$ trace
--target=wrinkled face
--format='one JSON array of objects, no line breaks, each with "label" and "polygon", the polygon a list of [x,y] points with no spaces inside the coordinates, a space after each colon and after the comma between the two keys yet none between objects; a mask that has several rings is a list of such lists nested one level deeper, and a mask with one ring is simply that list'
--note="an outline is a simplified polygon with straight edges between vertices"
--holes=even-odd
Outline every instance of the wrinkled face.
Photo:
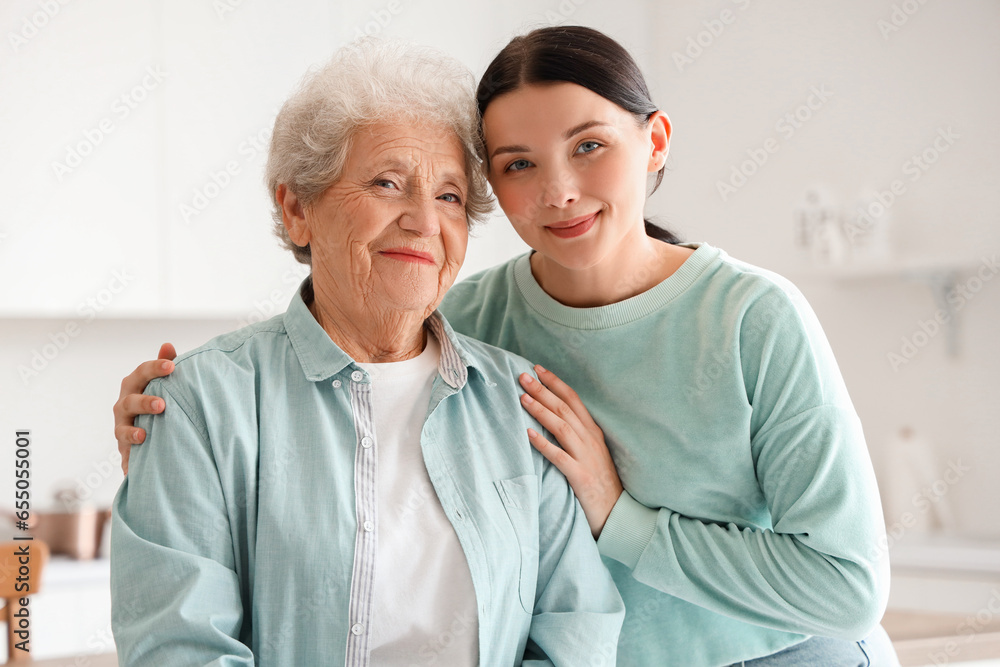
[{"label": "wrinkled face", "polygon": [[354,301],[356,306],[395,311],[419,311],[429,315],[453,283],[465,257],[468,238],[468,226],[465,206],[467,190],[464,153],[459,139],[450,128],[382,122],[356,133],[342,176],[305,210],[314,274],[321,275],[336,291],[337,297]]},{"label": "wrinkled face", "polygon": [[592,267],[615,252],[627,234],[643,233],[643,211],[648,173],[660,167],[651,156],[653,149],[649,128],[640,127],[634,116],[607,99],[575,83],[559,83],[539,85],[529,84],[493,99],[484,112],[483,125],[489,163],[489,179],[500,206],[522,239],[531,247],[565,267],[579,270]]}]

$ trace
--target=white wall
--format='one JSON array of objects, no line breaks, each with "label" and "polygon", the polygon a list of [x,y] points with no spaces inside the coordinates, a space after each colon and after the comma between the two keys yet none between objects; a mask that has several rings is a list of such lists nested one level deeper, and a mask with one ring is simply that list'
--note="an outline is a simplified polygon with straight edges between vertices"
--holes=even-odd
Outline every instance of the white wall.
[{"label": "white wall", "polygon": [[[887,190],[894,179],[902,180],[906,190],[890,207],[899,257],[956,258],[977,269],[1000,252],[1000,129],[995,118],[1000,102],[1000,4],[986,0],[942,2],[841,0],[815,3],[717,0],[681,9],[674,3],[651,3],[650,42],[656,46],[655,95],[674,123],[669,175],[648,208],[689,239],[708,241],[747,261],[776,270],[795,280],[811,300],[835,349],[883,480],[902,462],[882,460],[889,436],[907,424],[931,443],[935,465],[932,481],[944,477],[951,460],[969,468],[957,481],[923,496],[932,502],[950,503],[957,516],[953,531],[969,536],[1000,537],[1000,487],[995,483],[1000,466],[1000,353],[1000,278],[968,285],[975,290],[959,312],[959,357],[947,356],[944,333],[936,334],[905,363],[893,367],[888,354],[902,354],[904,338],[925,342],[919,325],[934,317],[937,308],[926,286],[892,277],[838,281],[821,278],[793,242],[792,211],[808,187],[823,183],[847,205],[866,189]],[[744,185],[723,199],[718,185],[770,136],[780,146]],[[917,180],[906,169],[905,162],[932,145],[940,128],[951,128],[959,137]],[[830,97],[788,138],[775,124],[806,102],[812,87],[825,87]],[[701,35],[702,51],[691,63],[674,61],[725,9],[731,22],[717,36]],[[881,31],[879,21],[891,22],[894,5],[917,11],[896,16],[900,29]],[[891,526],[900,510],[921,511],[913,502],[901,502],[886,520]],[[997,269],[983,270],[992,279]]]},{"label": "white wall", "polygon": [[[876,22],[892,12],[892,2],[851,0],[738,4],[729,0],[693,4],[598,0],[484,3],[402,0],[390,2],[325,3],[311,30],[326,37],[279,71],[249,57],[205,58],[204,65],[230,93],[189,114],[204,147],[189,146],[184,158],[192,173],[212,170],[255,123],[251,117],[234,124],[225,111],[242,89],[250,101],[258,86],[272,107],[306,66],[395,7],[382,32],[437,45],[465,60],[477,75],[510,34],[557,19],[593,25],[623,41],[636,55],[675,127],[669,173],[649,208],[688,239],[710,241],[738,257],[785,273],[800,282],[827,328],[877,458],[887,435],[907,423],[932,441],[942,474],[951,458],[973,467],[945,495],[961,511],[955,530],[965,535],[1000,536],[1000,491],[993,481],[1000,466],[1000,352],[995,344],[1000,280],[988,283],[961,311],[961,357],[947,358],[942,335],[936,337],[907,364],[893,372],[886,358],[936,310],[928,290],[893,278],[838,283],[807,277],[807,264],[792,245],[791,212],[807,187],[822,181],[847,202],[865,188],[887,188],[909,156],[931,144],[938,128],[951,126],[961,137],[894,205],[899,252],[976,259],[1000,249],[997,149],[1000,132],[992,120],[999,102],[1000,40],[995,39],[1000,6],[986,0],[927,3],[898,31],[883,39]],[[0,318],[0,438],[12,441],[15,428],[31,428],[34,436],[34,490],[37,506],[48,505],[57,487],[94,481],[93,502],[109,504],[120,478],[103,472],[114,458],[111,411],[121,377],[168,339],[183,350],[235,325],[237,318],[191,320],[157,317],[154,311],[140,319]],[[153,51],[189,53],[224,42],[238,54],[253,54],[264,39],[299,50],[295,19],[272,5],[242,2],[220,17],[201,5],[182,41],[158,46],[129,35],[177,5],[116,0],[68,4],[16,52],[9,39],[40,6],[33,0],[17,1],[0,8],[0,126],[16,120],[43,156],[33,168],[45,171],[68,140],[92,124],[95,104],[82,89],[40,118],[18,116],[18,105],[53,84],[72,80],[73,69],[98,47],[92,35],[100,31],[105,49],[122,48],[119,75],[126,76]],[[158,267],[198,240],[197,230],[170,227],[169,215],[148,204],[157,198],[155,177],[148,193],[103,182],[101,202],[78,184],[80,222],[68,208],[47,219],[45,203],[61,187],[7,161],[0,182],[6,204],[0,215],[0,264],[60,268],[53,256],[78,255],[80,271],[100,278],[125,262],[136,271]],[[723,202],[715,184],[769,136],[778,136],[774,123],[805,101],[811,86],[825,86],[833,95],[742,188]],[[524,247],[499,218],[473,242],[464,275],[518,253]],[[736,17],[693,63],[678,69],[672,57],[726,8]],[[16,371],[71,322],[81,329],[37,377],[24,381]],[[261,226],[212,241],[253,268],[267,233]],[[97,161],[133,160],[136,172],[156,173],[138,144],[121,136]],[[86,231],[103,214],[118,216],[117,229],[144,250],[128,253],[107,236],[94,243]],[[253,288],[262,300],[276,287],[287,297],[292,285],[274,271]],[[89,294],[102,284],[62,277],[46,287]],[[15,275],[5,278],[4,299],[39,290],[37,281],[18,281]],[[141,297],[171,299],[156,285],[122,298],[141,306]],[[12,480],[0,477],[0,508],[12,505]],[[171,239],[142,235],[166,219]],[[205,289],[224,294],[231,268]],[[262,164],[256,163],[240,176],[252,189]],[[212,265],[212,254],[199,250],[191,266]],[[134,131],[156,119],[134,116]],[[217,217],[234,216],[220,205]]]}]

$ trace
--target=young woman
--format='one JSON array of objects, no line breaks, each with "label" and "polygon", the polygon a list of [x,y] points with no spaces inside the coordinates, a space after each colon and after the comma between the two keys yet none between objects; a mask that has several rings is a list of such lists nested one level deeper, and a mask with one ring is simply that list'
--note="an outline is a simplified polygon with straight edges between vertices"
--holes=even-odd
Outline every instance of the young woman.
[{"label": "young woman", "polygon": [[[576,492],[628,609],[619,647],[619,665],[891,665],[897,662],[879,622],[888,593],[888,562],[879,544],[884,531],[878,493],[862,430],[826,338],[813,312],[795,287],[777,275],[736,260],[706,244],[684,244],[642,218],[648,182],[661,180],[671,132],[670,120],[652,102],[640,71],[626,50],[604,34],[584,27],[553,27],[512,39],[488,67],[477,90],[489,181],[506,216],[533,251],[455,285],[440,308],[457,330],[536,361],[539,381],[522,375],[523,406],[559,440],[554,444],[530,430],[531,443],[564,472]],[[170,372],[170,363],[147,362],[126,379],[117,408],[116,434],[124,452],[144,435],[131,425],[135,414],[157,412],[153,397],[138,397],[149,378]]]}]

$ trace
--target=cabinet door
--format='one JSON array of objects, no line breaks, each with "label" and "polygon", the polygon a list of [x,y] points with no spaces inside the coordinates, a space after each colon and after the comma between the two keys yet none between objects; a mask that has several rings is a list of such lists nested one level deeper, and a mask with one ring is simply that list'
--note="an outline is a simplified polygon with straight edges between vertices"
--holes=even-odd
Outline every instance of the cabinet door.
[{"label": "cabinet door", "polygon": [[88,317],[131,313],[150,314],[158,310],[161,289],[158,220],[162,202],[158,186],[163,82],[154,50],[154,12],[151,4],[94,0],[81,4],[41,3],[30,1],[4,3],[5,51],[0,63],[0,183],[5,192],[0,220],[0,316]]},{"label": "cabinet door", "polygon": [[164,270],[167,287],[165,305],[172,316],[224,316],[252,322],[284,309],[291,294],[308,270],[295,262],[272,234],[271,203],[262,180],[273,120],[282,103],[310,66],[326,60],[338,45],[331,34],[339,9],[321,0],[299,0],[278,5],[226,0],[174,0],[162,5],[163,59],[171,81],[164,93],[166,127],[164,232],[169,250]]}]

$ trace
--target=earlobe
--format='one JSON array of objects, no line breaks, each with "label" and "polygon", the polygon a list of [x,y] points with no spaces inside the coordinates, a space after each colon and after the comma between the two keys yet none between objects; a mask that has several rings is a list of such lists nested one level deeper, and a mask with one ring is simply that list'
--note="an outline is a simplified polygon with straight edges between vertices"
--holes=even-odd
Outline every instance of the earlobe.
[{"label": "earlobe", "polygon": [[661,111],[656,111],[650,118],[647,125],[649,131],[652,148],[647,171],[652,172],[659,171],[665,164],[669,149],[669,145],[672,127],[667,115]]},{"label": "earlobe", "polygon": [[285,184],[280,184],[276,190],[276,197],[282,212],[283,222],[291,241],[298,246],[303,247],[309,244],[311,237],[310,231],[305,216],[303,207],[295,194],[290,191]]}]

